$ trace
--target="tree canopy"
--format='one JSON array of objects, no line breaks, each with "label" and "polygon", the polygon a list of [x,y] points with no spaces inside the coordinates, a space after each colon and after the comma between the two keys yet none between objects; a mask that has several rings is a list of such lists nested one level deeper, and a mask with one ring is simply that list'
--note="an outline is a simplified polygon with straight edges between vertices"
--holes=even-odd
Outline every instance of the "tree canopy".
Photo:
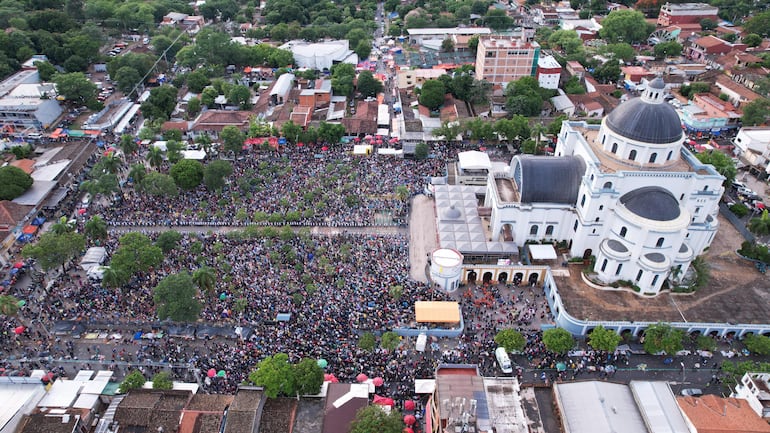
[{"label": "tree canopy", "polygon": [[132,372],[125,376],[124,380],[121,383],[118,390],[119,393],[126,393],[131,390],[136,389],[142,388],[142,387],[146,381],[146,379],[142,373],[138,370],[133,370]]},{"label": "tree canopy", "polygon": [[770,99],[762,98],[756,99],[743,106],[743,117],[741,118],[742,122],[745,126],[753,126],[760,125],[767,122],[768,118],[770,115]]},{"label": "tree canopy", "polygon": [[725,179],[723,182],[723,186],[729,186],[734,181],[737,174],[737,170],[732,159],[725,154],[719,151],[711,151],[707,152],[701,152],[696,155],[697,159],[706,164],[711,164]]},{"label": "tree canopy", "polygon": [[175,183],[181,188],[187,190],[193,189],[199,185],[204,177],[204,167],[198,160],[183,159],[172,166],[169,172]]},{"label": "tree canopy", "polygon": [[440,108],[444,101],[446,90],[443,83],[438,80],[431,79],[424,82],[422,86],[419,98],[419,103],[432,111],[438,110]]},{"label": "tree canopy", "polygon": [[548,351],[559,354],[566,354],[574,345],[574,339],[571,333],[562,328],[552,328],[544,331],[542,339],[545,346]]},{"label": "tree canopy", "polygon": [[683,348],[683,339],[685,335],[685,331],[680,329],[673,328],[670,324],[658,323],[648,327],[645,331],[643,345],[646,352],[650,354],[656,354],[662,352],[672,355]]},{"label": "tree canopy", "polygon": [[518,352],[523,350],[526,344],[526,340],[522,334],[516,330],[511,328],[507,328],[498,332],[494,338],[495,343],[499,346],[505,348],[506,352]]},{"label": "tree canopy", "polygon": [[25,246],[22,250],[22,254],[26,257],[30,257],[35,258],[44,270],[49,270],[53,269],[57,266],[61,266],[64,273],[64,265],[81,253],[85,246],[85,239],[82,234],[69,231],[61,233],[47,232],[42,234],[37,242]]},{"label": "tree canopy", "polygon": [[613,330],[609,330],[600,325],[594,328],[589,337],[589,345],[595,349],[607,352],[614,352],[622,338],[618,333]]},{"label": "tree canopy", "polygon": [[376,405],[368,405],[358,410],[355,418],[351,424],[350,433],[401,433],[404,427],[402,416],[397,410],[393,410],[388,414]]},{"label": "tree canopy", "polygon": [[119,246],[112,256],[110,266],[124,271],[129,277],[138,272],[146,272],[152,267],[159,265],[163,259],[163,253],[160,247],[153,245],[152,241],[144,234],[136,232],[131,232],[120,237],[119,242]]},{"label": "tree canopy", "polygon": [[163,197],[175,197],[179,194],[179,190],[174,180],[168,175],[153,171],[147,174],[143,180],[139,184],[137,189],[141,192],[154,196]]},{"label": "tree canopy", "polygon": [[263,387],[266,396],[273,398],[280,396],[294,396],[297,389],[294,372],[287,355],[283,353],[279,353],[272,356],[269,356],[259,362],[256,369],[251,372],[248,377],[250,382],[255,385]]},{"label": "tree canopy", "polygon": [[615,10],[611,12],[602,21],[602,28],[600,31],[600,36],[612,43],[622,42],[629,43],[636,43],[645,41],[656,26],[646,23],[644,15],[640,12],[632,9],[626,9],[624,10]]},{"label": "tree canopy", "polygon": [[153,119],[168,120],[176,106],[178,90],[175,87],[168,85],[153,88],[150,92],[149,97],[141,106],[142,115],[149,119]]},{"label": "tree canopy", "polygon": [[198,292],[194,284],[191,276],[187,273],[171,274],[158,283],[154,290],[153,296],[159,320],[170,319],[177,322],[193,322],[198,319],[202,306],[197,297]]},{"label": "tree canopy", "polygon": [[31,176],[19,168],[11,165],[0,167],[0,200],[11,200],[22,195],[25,192],[32,186],[33,180]]}]

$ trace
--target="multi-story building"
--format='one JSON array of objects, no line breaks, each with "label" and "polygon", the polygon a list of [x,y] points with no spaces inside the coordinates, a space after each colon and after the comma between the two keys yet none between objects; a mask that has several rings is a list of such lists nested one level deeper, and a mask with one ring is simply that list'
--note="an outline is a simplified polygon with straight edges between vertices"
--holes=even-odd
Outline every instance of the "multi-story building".
[{"label": "multi-story building", "polygon": [[696,24],[705,19],[709,19],[715,22],[719,22],[718,11],[718,7],[711,6],[705,3],[684,3],[678,4],[666,3],[661,7],[657,22],[658,26],[668,26],[678,24]]},{"label": "multi-story building", "polygon": [[537,76],[540,87],[551,89],[558,89],[562,70],[561,66],[555,58],[551,56],[544,56],[539,58],[537,66]]},{"label": "multi-story building", "polygon": [[743,158],[752,166],[765,172],[770,173],[770,127],[742,127],[732,141],[735,146],[735,153]]},{"label": "multi-story building", "polygon": [[734,391],[730,397],[746,400],[757,415],[763,418],[770,418],[770,374],[766,373],[752,373],[748,372],[743,375],[740,381],[736,386]]},{"label": "multi-story building", "polygon": [[518,37],[498,36],[484,36],[479,38],[476,62],[476,77],[480,80],[485,80],[491,83],[504,85],[521,77],[536,75],[540,53],[540,47],[538,43],[525,41]]},{"label": "multi-story building", "polygon": [[709,93],[701,93],[694,96],[690,104],[683,106],[681,110],[681,120],[687,130],[691,132],[707,132],[719,134],[723,131],[737,128],[741,115],[735,107],[730,102],[724,101]]}]

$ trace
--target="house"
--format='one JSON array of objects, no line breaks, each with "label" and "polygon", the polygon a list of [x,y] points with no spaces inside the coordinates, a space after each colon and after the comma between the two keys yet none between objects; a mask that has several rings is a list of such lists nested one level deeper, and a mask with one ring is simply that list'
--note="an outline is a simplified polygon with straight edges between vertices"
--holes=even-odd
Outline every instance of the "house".
[{"label": "house", "polygon": [[115,422],[124,430],[131,431],[132,427],[136,431],[156,431],[173,432],[177,431],[183,408],[188,404],[192,397],[192,392],[188,391],[164,390],[165,391],[155,390],[136,389],[129,392],[118,406],[114,416]]},{"label": "house", "polygon": [[624,80],[631,82],[635,84],[641,83],[643,79],[654,76],[654,73],[641,66],[625,66],[621,67],[621,71],[624,77]]},{"label": "house", "polygon": [[[758,416],[766,419],[770,418],[770,374],[766,373],[756,373],[746,372],[743,376],[730,397],[745,400]],[[767,137],[765,142],[767,147],[770,147],[767,143],[770,143],[767,139],[770,139],[770,134],[765,134]],[[770,132],[769,130],[764,132]]]},{"label": "house", "polygon": [[377,127],[378,105],[377,101],[359,101],[354,116],[343,118],[341,122],[349,135],[357,135],[376,134],[378,128]]},{"label": "house", "polygon": [[321,431],[324,433],[348,433],[351,428],[351,424],[358,410],[369,406],[369,399],[368,384],[352,383],[329,383],[326,397],[324,413]]},{"label": "house", "polygon": [[687,58],[698,61],[706,60],[707,56],[723,55],[730,52],[734,49],[745,50],[746,46],[739,44],[732,44],[724,40],[712,35],[702,37],[698,38],[691,42],[690,46],[685,49],[685,54]]},{"label": "house", "polygon": [[694,96],[690,104],[683,106],[681,110],[681,115],[682,123],[689,132],[707,132],[717,134],[727,130],[737,128],[742,114],[730,102],[724,101],[709,93],[694,94]]},{"label": "house", "polygon": [[413,28],[407,29],[410,44],[430,47],[436,49],[440,49],[441,45],[444,40],[455,36],[466,37],[491,35],[492,29],[485,27],[457,27],[453,28]]},{"label": "house", "polygon": [[757,414],[747,400],[732,397],[724,398],[709,394],[701,397],[677,397],[677,401],[688,422],[697,433],[716,433],[720,432],[743,433],[761,433],[770,432],[770,425]]},{"label": "house", "polygon": [[601,93],[596,92],[579,95],[567,95],[574,107],[575,111],[586,117],[601,117],[605,114],[604,106],[597,100],[601,97]]},{"label": "house", "polygon": [[420,69],[402,69],[397,72],[397,85],[399,89],[406,89],[416,87],[414,86],[421,87],[424,82],[428,80],[435,79],[446,74],[446,70],[433,68],[431,69],[422,68]]},{"label": "house", "polygon": [[536,76],[540,87],[550,89],[558,89],[562,70],[561,66],[553,56],[543,56],[538,59]]},{"label": "house", "polygon": [[225,126],[234,126],[243,131],[247,129],[249,125],[250,117],[254,113],[242,111],[218,110],[207,110],[199,115],[193,122],[189,132],[196,136],[205,133],[215,138],[222,130]]},{"label": "house", "polygon": [[725,75],[721,75],[716,78],[715,85],[719,88],[720,92],[726,94],[728,97],[730,102],[737,106],[741,106],[742,104],[750,102],[761,97],[760,95],[744,86],[735,82]]},{"label": "house", "polygon": [[585,75],[585,68],[577,61],[568,61],[566,65],[566,69],[568,73],[572,76],[578,77],[581,81]]},{"label": "house", "polygon": [[[770,128],[766,127],[742,127],[732,141],[735,146],[734,151],[736,155],[741,157],[752,166],[760,170],[770,173]],[[761,379],[765,376],[757,376]],[[755,384],[754,388],[760,386]],[[743,386],[749,386],[747,383]]]},{"label": "house", "polygon": [[187,405],[183,408],[178,433],[203,433],[215,431],[220,431],[225,412],[232,404],[234,400],[234,395],[206,394],[196,393],[191,399]]},{"label": "house", "polygon": [[569,117],[572,117],[575,113],[575,106],[570,99],[562,89],[558,89],[559,95],[550,98],[550,101],[556,111],[565,114]]}]

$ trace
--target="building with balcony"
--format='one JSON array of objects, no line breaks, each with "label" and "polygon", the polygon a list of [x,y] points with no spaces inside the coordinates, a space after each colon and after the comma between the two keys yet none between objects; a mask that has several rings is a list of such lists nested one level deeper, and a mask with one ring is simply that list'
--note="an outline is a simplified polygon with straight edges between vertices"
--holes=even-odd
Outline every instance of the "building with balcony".
[{"label": "building with balcony", "polygon": [[510,82],[525,76],[536,76],[540,53],[540,46],[535,42],[527,42],[518,37],[500,36],[481,36],[479,40],[476,61],[476,79],[485,80],[493,84],[499,84],[506,85]]},{"label": "building with balcony", "polygon": [[687,130],[691,132],[708,132],[714,134],[720,134],[724,131],[737,128],[742,114],[729,102],[724,101],[709,93],[704,93],[700,94],[696,94],[690,104],[683,106],[681,110],[681,119],[682,123]]}]

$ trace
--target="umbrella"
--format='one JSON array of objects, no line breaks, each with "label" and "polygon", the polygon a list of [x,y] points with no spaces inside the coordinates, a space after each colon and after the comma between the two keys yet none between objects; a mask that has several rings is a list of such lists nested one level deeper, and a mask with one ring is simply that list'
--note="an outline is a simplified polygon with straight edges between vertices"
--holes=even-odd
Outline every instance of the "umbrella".
[{"label": "umbrella", "polygon": [[13,266],[13,268],[18,269],[23,267],[24,265],[24,263],[22,262],[16,262]]},{"label": "umbrella", "polygon": [[22,307],[26,305],[26,301],[25,300],[22,300],[18,301],[17,305],[20,307]]},{"label": "umbrella", "polygon": [[217,377],[225,378],[224,377],[226,376],[226,372],[223,370],[219,370],[217,373]]},{"label": "umbrella", "polygon": [[140,340],[142,338],[142,334],[144,334],[140,331],[138,331],[133,335],[133,339],[136,340]]},{"label": "umbrella", "polygon": [[15,328],[14,331],[15,334],[18,335],[22,334],[25,330],[26,328],[23,326],[19,326]]},{"label": "umbrella", "polygon": [[304,145],[304,143],[303,142],[299,142],[295,145],[297,145],[297,147],[303,147]]},{"label": "umbrella", "polygon": [[413,411],[415,408],[415,402],[412,400],[408,400],[404,402],[404,409],[408,411]]},{"label": "umbrella", "polygon": [[216,376],[216,370],[214,368],[210,368],[207,372],[207,376],[210,378]]},{"label": "umbrella", "polygon": [[412,428],[408,427],[407,427],[402,430],[403,433],[414,433],[414,430]]},{"label": "umbrella", "polygon": [[416,420],[415,416],[411,415],[406,415],[403,420],[406,425],[410,426],[415,424]]},{"label": "umbrella", "polygon": [[372,381],[373,384],[378,387],[383,385],[384,383],[384,379],[381,377],[375,377]]},{"label": "umbrella", "polygon": [[12,268],[10,271],[10,275],[14,275],[18,273],[19,271],[19,269],[17,268]]},{"label": "umbrella", "polygon": [[328,374],[324,374],[324,380],[325,382],[338,383],[338,380],[334,374],[326,373]]},{"label": "umbrella", "polygon": [[360,142],[361,138],[360,140],[360,137],[354,137],[354,142]]},{"label": "umbrella", "polygon": [[557,371],[562,372],[566,370],[567,368],[566,364],[561,362],[559,363],[557,363],[556,366]]},{"label": "umbrella", "polygon": [[219,299],[223,301],[227,299],[227,297],[226,293],[221,293],[219,297]]},{"label": "umbrella", "polygon": [[360,383],[366,382],[368,380],[368,376],[366,374],[360,373],[362,374],[357,375],[356,380]]},{"label": "umbrella", "polygon": [[328,361],[322,358],[317,360],[317,365],[322,369],[327,367],[328,363]]},{"label": "umbrella", "polygon": [[324,146],[320,149],[323,151],[328,151],[329,147],[328,149],[328,146]]},{"label": "umbrella", "polygon": [[396,137],[394,137],[387,141],[392,144],[399,142],[398,141],[400,140]]},{"label": "umbrella", "polygon": [[373,139],[373,136],[371,135],[367,135],[363,138],[366,140],[370,140]]},{"label": "umbrella", "polygon": [[79,210],[77,211],[79,215],[82,215],[86,213],[87,211],[86,209],[82,208],[81,209],[77,209]]}]

